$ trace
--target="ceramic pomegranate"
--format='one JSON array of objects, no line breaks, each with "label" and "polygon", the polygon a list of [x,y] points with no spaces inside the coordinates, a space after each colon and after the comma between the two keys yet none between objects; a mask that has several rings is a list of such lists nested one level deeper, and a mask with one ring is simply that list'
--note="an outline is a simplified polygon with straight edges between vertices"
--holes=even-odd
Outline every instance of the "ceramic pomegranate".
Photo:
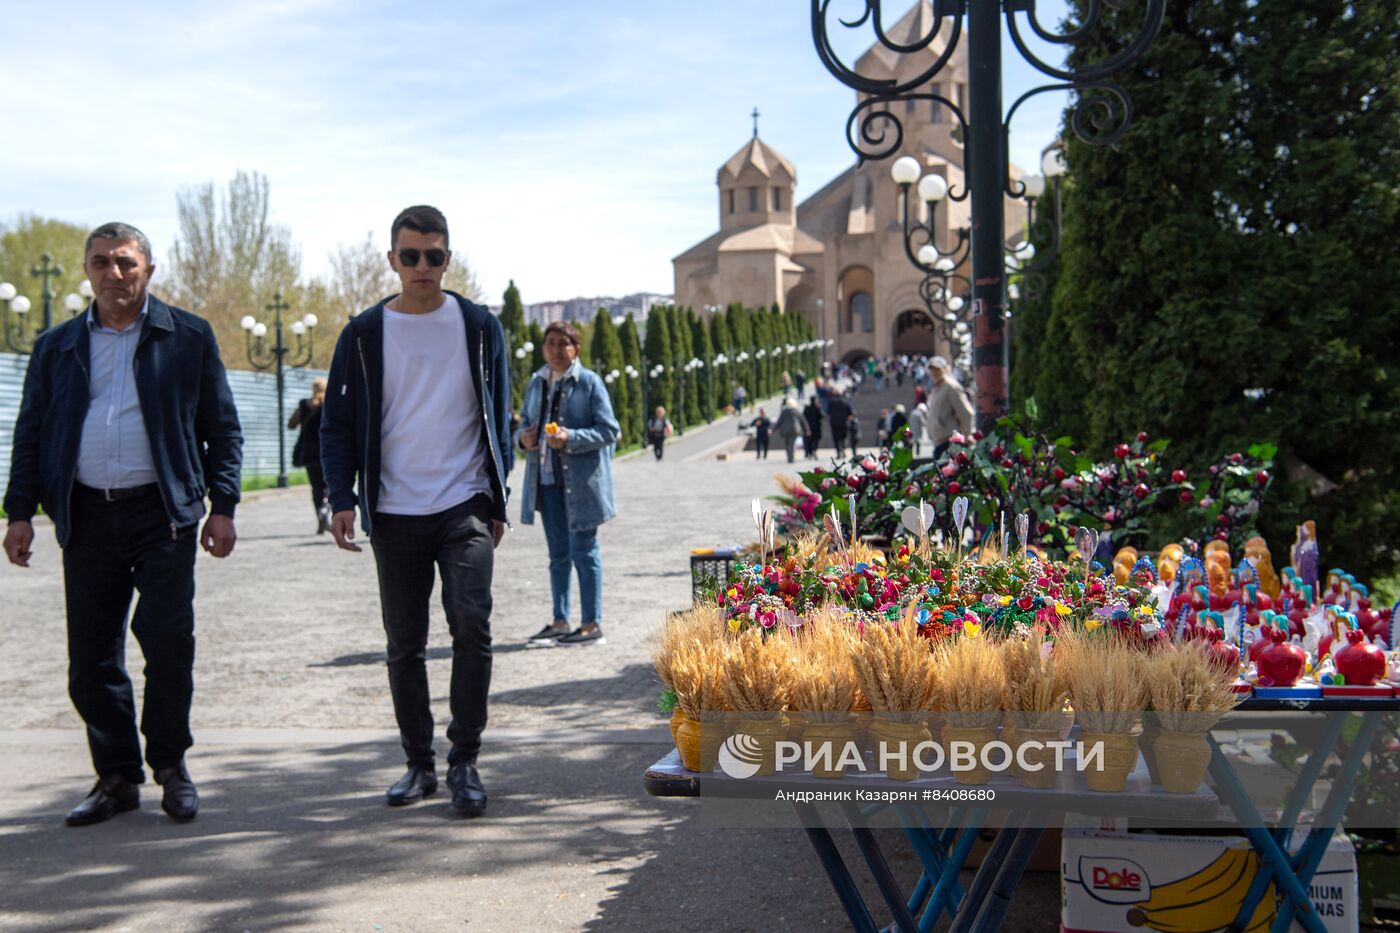
[{"label": "ceramic pomegranate", "polygon": [[1238,647],[1224,640],[1224,634],[1221,630],[1213,628],[1207,629],[1198,629],[1197,637],[1206,642],[1209,654],[1213,663],[1223,671],[1232,675],[1236,674],[1239,670],[1240,652]]},{"label": "ceramic pomegranate", "polygon": [[1306,652],[1301,646],[1287,641],[1287,635],[1281,630],[1276,628],[1269,631],[1269,643],[1257,654],[1257,665],[1261,686],[1290,687],[1296,685],[1303,673],[1306,661]]},{"label": "ceramic pomegranate", "polygon": [[1364,632],[1357,630],[1351,630],[1346,633],[1347,645],[1336,652],[1335,659],[1336,670],[1345,680],[1345,684],[1356,686],[1373,686],[1381,680],[1385,673],[1386,665],[1384,653],[1376,646],[1368,642]]}]

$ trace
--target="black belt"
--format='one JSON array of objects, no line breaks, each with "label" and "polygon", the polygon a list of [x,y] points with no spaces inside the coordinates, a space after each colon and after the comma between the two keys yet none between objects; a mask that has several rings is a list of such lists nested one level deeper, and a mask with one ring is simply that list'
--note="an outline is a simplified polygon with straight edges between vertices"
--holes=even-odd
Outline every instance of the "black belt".
[{"label": "black belt", "polygon": [[160,491],[157,482],[134,487],[111,489],[98,489],[75,482],[75,486],[78,491],[101,498],[109,502],[125,501],[153,495]]}]

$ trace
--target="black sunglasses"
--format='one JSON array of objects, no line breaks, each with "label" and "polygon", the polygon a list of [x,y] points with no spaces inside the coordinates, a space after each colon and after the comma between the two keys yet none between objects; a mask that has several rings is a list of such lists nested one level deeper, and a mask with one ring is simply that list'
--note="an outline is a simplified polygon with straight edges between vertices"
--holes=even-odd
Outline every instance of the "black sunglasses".
[{"label": "black sunglasses", "polygon": [[429,267],[434,268],[442,267],[447,262],[447,252],[441,249],[430,249],[423,251],[413,248],[406,248],[398,250],[398,256],[401,264],[410,268],[417,267],[421,258],[426,257]]}]

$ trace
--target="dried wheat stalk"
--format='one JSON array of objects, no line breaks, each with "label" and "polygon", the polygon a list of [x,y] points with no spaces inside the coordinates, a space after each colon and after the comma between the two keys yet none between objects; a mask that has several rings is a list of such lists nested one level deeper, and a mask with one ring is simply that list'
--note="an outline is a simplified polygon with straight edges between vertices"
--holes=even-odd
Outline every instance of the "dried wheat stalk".
[{"label": "dried wheat stalk", "polygon": [[1149,661],[1147,675],[1151,705],[1162,728],[1169,731],[1200,733],[1209,730],[1228,712],[1236,706],[1242,697],[1231,689],[1233,678],[1212,661],[1208,648],[1200,642],[1192,640],[1178,645],[1174,651],[1158,651]]}]

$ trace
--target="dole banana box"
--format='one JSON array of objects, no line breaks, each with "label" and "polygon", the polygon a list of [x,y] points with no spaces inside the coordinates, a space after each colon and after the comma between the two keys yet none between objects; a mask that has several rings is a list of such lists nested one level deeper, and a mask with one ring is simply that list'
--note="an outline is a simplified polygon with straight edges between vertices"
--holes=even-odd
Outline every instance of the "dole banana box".
[{"label": "dole banana box", "polygon": [[[1194,837],[1118,833],[1065,829],[1062,847],[1062,930],[1071,933],[1214,933],[1228,927],[1236,919],[1260,863],[1246,839],[1230,837]],[[1313,903],[1328,932],[1357,931],[1359,923],[1355,852],[1345,836],[1335,835],[1309,887]],[[1271,884],[1264,899],[1247,926],[1248,933],[1266,933],[1275,918],[1275,887]],[[1300,841],[1304,830],[1297,831],[1293,839]],[[1292,930],[1302,931],[1295,919]]]}]

